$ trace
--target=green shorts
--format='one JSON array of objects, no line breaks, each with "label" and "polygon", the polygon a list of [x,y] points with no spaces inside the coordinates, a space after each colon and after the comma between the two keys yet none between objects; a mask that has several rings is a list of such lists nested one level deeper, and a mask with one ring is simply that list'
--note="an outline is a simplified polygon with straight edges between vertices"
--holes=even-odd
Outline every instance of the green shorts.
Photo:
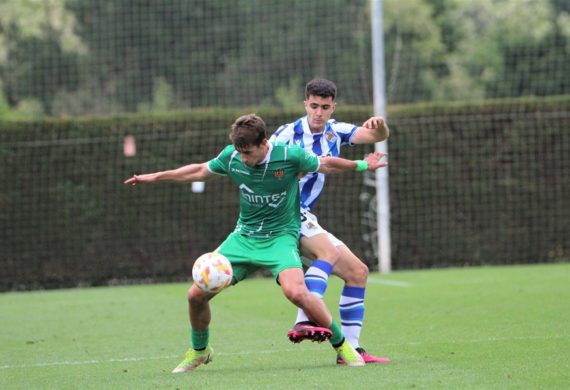
[{"label": "green shorts", "polygon": [[245,236],[235,232],[230,234],[217,250],[220,253],[229,259],[232,265],[234,277],[239,281],[243,280],[250,274],[259,269],[268,269],[276,279],[281,271],[291,268],[302,268],[302,264],[297,245],[298,245],[297,237],[291,234],[285,234],[261,240]]}]

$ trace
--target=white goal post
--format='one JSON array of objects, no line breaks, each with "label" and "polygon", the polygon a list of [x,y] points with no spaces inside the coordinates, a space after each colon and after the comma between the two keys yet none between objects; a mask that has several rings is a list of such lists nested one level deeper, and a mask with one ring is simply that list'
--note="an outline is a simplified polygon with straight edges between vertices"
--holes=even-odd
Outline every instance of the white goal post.
[{"label": "white goal post", "polygon": [[[385,73],[384,48],[383,19],[383,13],[382,0],[371,0],[372,68],[374,110],[374,114],[386,118],[386,96]],[[391,252],[390,219],[389,178],[389,169],[387,168],[376,170],[376,195],[377,217],[377,244],[378,268],[380,273],[389,273],[391,270]],[[382,142],[376,143],[375,150],[386,153],[388,149],[387,140]]]}]

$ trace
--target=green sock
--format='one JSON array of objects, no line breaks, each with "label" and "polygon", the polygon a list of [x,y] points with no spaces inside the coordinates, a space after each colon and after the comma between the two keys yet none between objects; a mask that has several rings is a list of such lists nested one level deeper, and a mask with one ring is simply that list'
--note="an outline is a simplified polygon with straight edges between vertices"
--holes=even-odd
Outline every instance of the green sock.
[{"label": "green sock", "polygon": [[196,350],[202,350],[206,348],[209,342],[209,329],[201,330],[197,330],[191,329],[191,344],[193,349]]},{"label": "green sock", "polygon": [[335,347],[339,346],[343,341],[344,340],[344,336],[340,327],[337,322],[333,319],[331,325],[328,329],[332,331],[332,335],[330,339],[331,344]]}]

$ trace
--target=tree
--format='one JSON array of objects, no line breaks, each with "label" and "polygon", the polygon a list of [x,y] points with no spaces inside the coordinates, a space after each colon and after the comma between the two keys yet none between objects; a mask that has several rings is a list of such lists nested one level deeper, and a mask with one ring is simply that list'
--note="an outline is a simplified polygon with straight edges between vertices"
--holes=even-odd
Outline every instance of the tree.
[{"label": "tree", "polygon": [[445,52],[445,47],[442,41],[441,29],[432,18],[432,7],[423,0],[386,0],[385,5],[384,17],[386,44],[386,60],[388,101],[396,103],[402,103],[432,99],[432,90],[437,81],[439,69],[443,60],[442,56]]},{"label": "tree", "polygon": [[228,37],[233,35],[239,37],[236,26],[212,19],[212,15],[222,16],[228,20],[239,21],[239,9],[228,6],[227,1],[217,0],[171,1],[162,3],[134,0],[103,0],[95,2],[77,0],[69,4],[69,8],[76,16],[79,22],[77,31],[90,52],[83,65],[89,70],[89,78],[97,80],[103,91],[118,103],[123,110],[134,111],[143,103],[150,104],[153,98],[153,90],[157,82],[164,82],[173,87],[175,95],[182,106],[212,105],[216,103],[216,92],[212,87],[215,83],[215,75],[225,68],[225,57],[237,49]]},{"label": "tree", "polygon": [[504,97],[569,93],[570,85],[564,81],[570,71],[564,58],[568,55],[567,49],[559,44],[560,37],[552,4],[547,0],[481,0],[474,2],[459,0],[447,0],[447,7],[441,10],[446,20],[453,20],[458,27],[456,31],[459,38],[454,51],[448,53],[446,63],[449,75],[441,80],[437,89],[437,95],[443,99]]},{"label": "tree", "polygon": [[[39,102],[46,113],[52,115],[78,115],[144,111],[159,111],[207,106],[291,105],[296,99],[301,100],[303,86],[310,78],[323,77],[334,80],[339,87],[339,102],[354,104],[369,104],[372,98],[371,73],[370,0],[330,0],[325,2],[294,0],[45,0],[41,2],[0,0],[0,87],[10,109],[26,105],[31,113]],[[401,103],[435,100],[451,100],[569,93],[570,55],[570,4],[565,0],[384,0],[385,49],[388,102]]]},{"label": "tree", "polygon": [[78,80],[77,55],[83,51],[83,47],[79,39],[73,33],[75,21],[72,15],[65,10],[61,1],[47,0],[38,4],[27,1],[0,1],[0,71],[0,84],[10,105],[15,106],[24,100],[36,99],[42,103],[44,111],[49,112],[52,100],[59,89],[74,89]]}]

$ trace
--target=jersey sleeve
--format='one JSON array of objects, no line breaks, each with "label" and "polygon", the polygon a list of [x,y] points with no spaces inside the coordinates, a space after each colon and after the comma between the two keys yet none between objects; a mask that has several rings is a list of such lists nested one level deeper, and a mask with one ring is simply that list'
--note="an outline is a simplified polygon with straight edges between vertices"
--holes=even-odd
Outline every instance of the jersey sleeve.
[{"label": "jersey sleeve", "polygon": [[275,132],[270,138],[270,141],[280,142],[286,144],[291,144],[293,140],[294,131],[294,127],[289,124],[287,124],[278,128]]},{"label": "jersey sleeve", "polygon": [[358,128],[356,125],[342,122],[336,122],[336,121],[332,123],[333,130],[340,136],[341,140],[341,145],[352,145],[351,140],[355,133],[357,132]]},{"label": "jersey sleeve", "polygon": [[227,175],[230,161],[235,149],[233,145],[228,145],[219,153],[217,157],[208,161],[208,169],[213,173],[224,175]]},{"label": "jersey sleeve", "polygon": [[297,163],[298,167],[298,172],[306,172],[304,173],[312,172],[316,172],[318,169],[320,164],[317,156],[311,153],[306,151],[298,146],[293,145],[289,147],[289,154],[293,160]]}]

